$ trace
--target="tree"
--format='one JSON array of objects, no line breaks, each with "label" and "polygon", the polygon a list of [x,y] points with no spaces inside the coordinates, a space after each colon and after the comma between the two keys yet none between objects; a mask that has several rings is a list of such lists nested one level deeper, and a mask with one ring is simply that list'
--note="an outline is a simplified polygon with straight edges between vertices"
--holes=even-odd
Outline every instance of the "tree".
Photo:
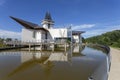
[{"label": "tree", "polygon": [[12,38],[6,38],[6,42],[11,41],[12,41]]},{"label": "tree", "polygon": [[95,43],[107,45],[116,47],[120,47],[120,30],[116,30],[114,31],[108,32],[98,36],[94,36],[86,39],[87,42],[90,43]]}]

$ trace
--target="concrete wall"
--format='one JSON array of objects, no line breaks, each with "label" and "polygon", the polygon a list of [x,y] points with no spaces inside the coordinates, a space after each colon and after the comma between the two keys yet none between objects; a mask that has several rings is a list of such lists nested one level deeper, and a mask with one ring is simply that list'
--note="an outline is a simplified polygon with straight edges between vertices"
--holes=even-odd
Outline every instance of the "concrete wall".
[{"label": "concrete wall", "polygon": [[52,38],[52,39],[62,37],[67,37],[68,36],[67,29],[68,28],[61,28],[57,29],[49,29],[50,34]]},{"label": "concrete wall", "polygon": [[22,41],[35,41],[35,38],[33,38],[33,31],[28,29],[22,29]]},{"label": "concrete wall", "polygon": [[47,36],[47,38],[50,40],[54,40],[54,39],[48,31]]},{"label": "concrete wall", "polygon": [[94,80],[108,80],[108,68],[107,64],[108,66],[107,61],[108,58],[106,57],[107,58],[103,61],[102,65],[101,63],[100,65],[95,71],[92,75],[93,79]]},{"label": "concrete wall", "polygon": [[48,29],[48,24],[44,24],[43,27],[44,28]]},{"label": "concrete wall", "polygon": [[[22,41],[38,41],[40,42],[46,38],[45,36],[46,36],[46,32],[45,31],[41,31],[39,30],[39,31],[35,31],[35,37],[33,37],[33,33],[34,33],[34,31],[33,30],[29,30],[29,29],[22,29]],[[67,28],[58,28],[58,29],[48,29],[49,32],[47,32],[47,39],[49,39],[49,40],[54,40],[55,38],[61,38],[62,37],[63,38],[64,37],[64,38],[70,37],[71,34],[71,31],[68,29]],[[73,39],[75,39],[75,41],[76,43],[79,43],[79,40],[80,40],[80,43],[81,43],[81,38],[79,39],[78,35],[77,36],[75,35],[73,36]],[[80,37],[81,37],[81,36]]]},{"label": "concrete wall", "polygon": [[77,36],[79,35],[73,35],[73,40],[77,43],[83,44],[82,43],[82,36],[81,35]]},{"label": "concrete wall", "polygon": [[[34,39],[33,34],[33,30],[26,29],[22,29],[22,41],[36,41],[34,40],[39,41],[40,41],[44,39],[45,39],[45,35],[46,33],[43,31],[36,31],[36,35]],[[47,39],[54,40],[54,38],[64,37],[68,37],[68,29],[66,28],[62,28],[58,29],[47,29],[50,31],[48,32],[47,33]]]},{"label": "concrete wall", "polygon": [[73,38],[76,43],[79,43],[79,36],[77,35],[73,35]]},{"label": "concrete wall", "polygon": [[52,29],[53,27],[52,23],[49,28],[48,28],[48,24],[47,23],[42,25],[43,27],[44,28],[46,29]]},{"label": "concrete wall", "polygon": [[42,37],[41,33],[43,33],[39,31],[37,32],[36,33],[36,40],[40,42],[41,42],[41,37]]},{"label": "concrete wall", "polygon": [[35,37],[33,37],[33,33],[34,31],[32,30],[26,29],[22,29],[22,41],[39,41],[40,42],[45,39],[45,32],[44,31],[40,31],[39,29],[39,31],[35,31],[35,35]]}]

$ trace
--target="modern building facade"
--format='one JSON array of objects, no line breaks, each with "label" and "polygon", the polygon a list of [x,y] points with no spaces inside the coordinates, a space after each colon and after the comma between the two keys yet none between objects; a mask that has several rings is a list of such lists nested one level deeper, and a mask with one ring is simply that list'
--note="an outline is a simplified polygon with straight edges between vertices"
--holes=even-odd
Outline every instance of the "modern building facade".
[{"label": "modern building facade", "polygon": [[13,17],[11,17],[11,18],[20,24],[24,27],[22,30],[22,41],[30,41],[34,42],[38,41],[36,42],[49,41],[59,41],[64,40],[62,41],[66,40],[69,40],[76,43],[82,43],[81,36],[82,33],[85,33],[82,31],[72,31],[72,29],[70,28],[55,28],[54,25],[54,21],[53,21],[51,16],[49,12],[47,12],[44,19],[42,20],[41,25],[36,24],[20,19]]}]

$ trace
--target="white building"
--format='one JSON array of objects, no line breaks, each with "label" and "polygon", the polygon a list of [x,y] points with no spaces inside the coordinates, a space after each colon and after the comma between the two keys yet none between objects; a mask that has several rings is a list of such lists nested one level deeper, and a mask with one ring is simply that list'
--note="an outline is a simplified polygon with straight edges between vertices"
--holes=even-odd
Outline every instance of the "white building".
[{"label": "white building", "polygon": [[12,17],[10,17],[19,23],[23,26],[25,27],[22,29],[22,41],[36,41],[34,42],[38,41],[36,42],[49,41],[56,41],[67,40],[78,43],[82,43],[81,37],[81,33],[85,33],[82,31],[73,31],[69,28],[54,28],[54,21],[53,21],[49,12],[47,12],[44,19],[41,23],[41,26],[27,21],[24,21],[24,20]]}]

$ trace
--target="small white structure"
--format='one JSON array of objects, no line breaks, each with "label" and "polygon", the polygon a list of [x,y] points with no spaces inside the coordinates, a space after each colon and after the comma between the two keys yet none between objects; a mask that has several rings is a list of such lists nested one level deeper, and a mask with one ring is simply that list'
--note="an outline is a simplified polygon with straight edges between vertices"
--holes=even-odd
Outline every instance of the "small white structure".
[{"label": "small white structure", "polygon": [[49,12],[47,12],[44,19],[41,24],[43,25],[39,26],[39,25],[26,21],[16,18],[12,17],[10,17],[19,23],[23,26],[25,27],[22,29],[22,41],[28,41],[37,42],[50,41],[48,42],[53,41],[59,41],[64,40],[62,41],[67,40],[77,43],[82,43],[81,37],[81,33],[85,33],[82,31],[72,31],[71,28],[54,28],[54,21],[53,21]]}]

